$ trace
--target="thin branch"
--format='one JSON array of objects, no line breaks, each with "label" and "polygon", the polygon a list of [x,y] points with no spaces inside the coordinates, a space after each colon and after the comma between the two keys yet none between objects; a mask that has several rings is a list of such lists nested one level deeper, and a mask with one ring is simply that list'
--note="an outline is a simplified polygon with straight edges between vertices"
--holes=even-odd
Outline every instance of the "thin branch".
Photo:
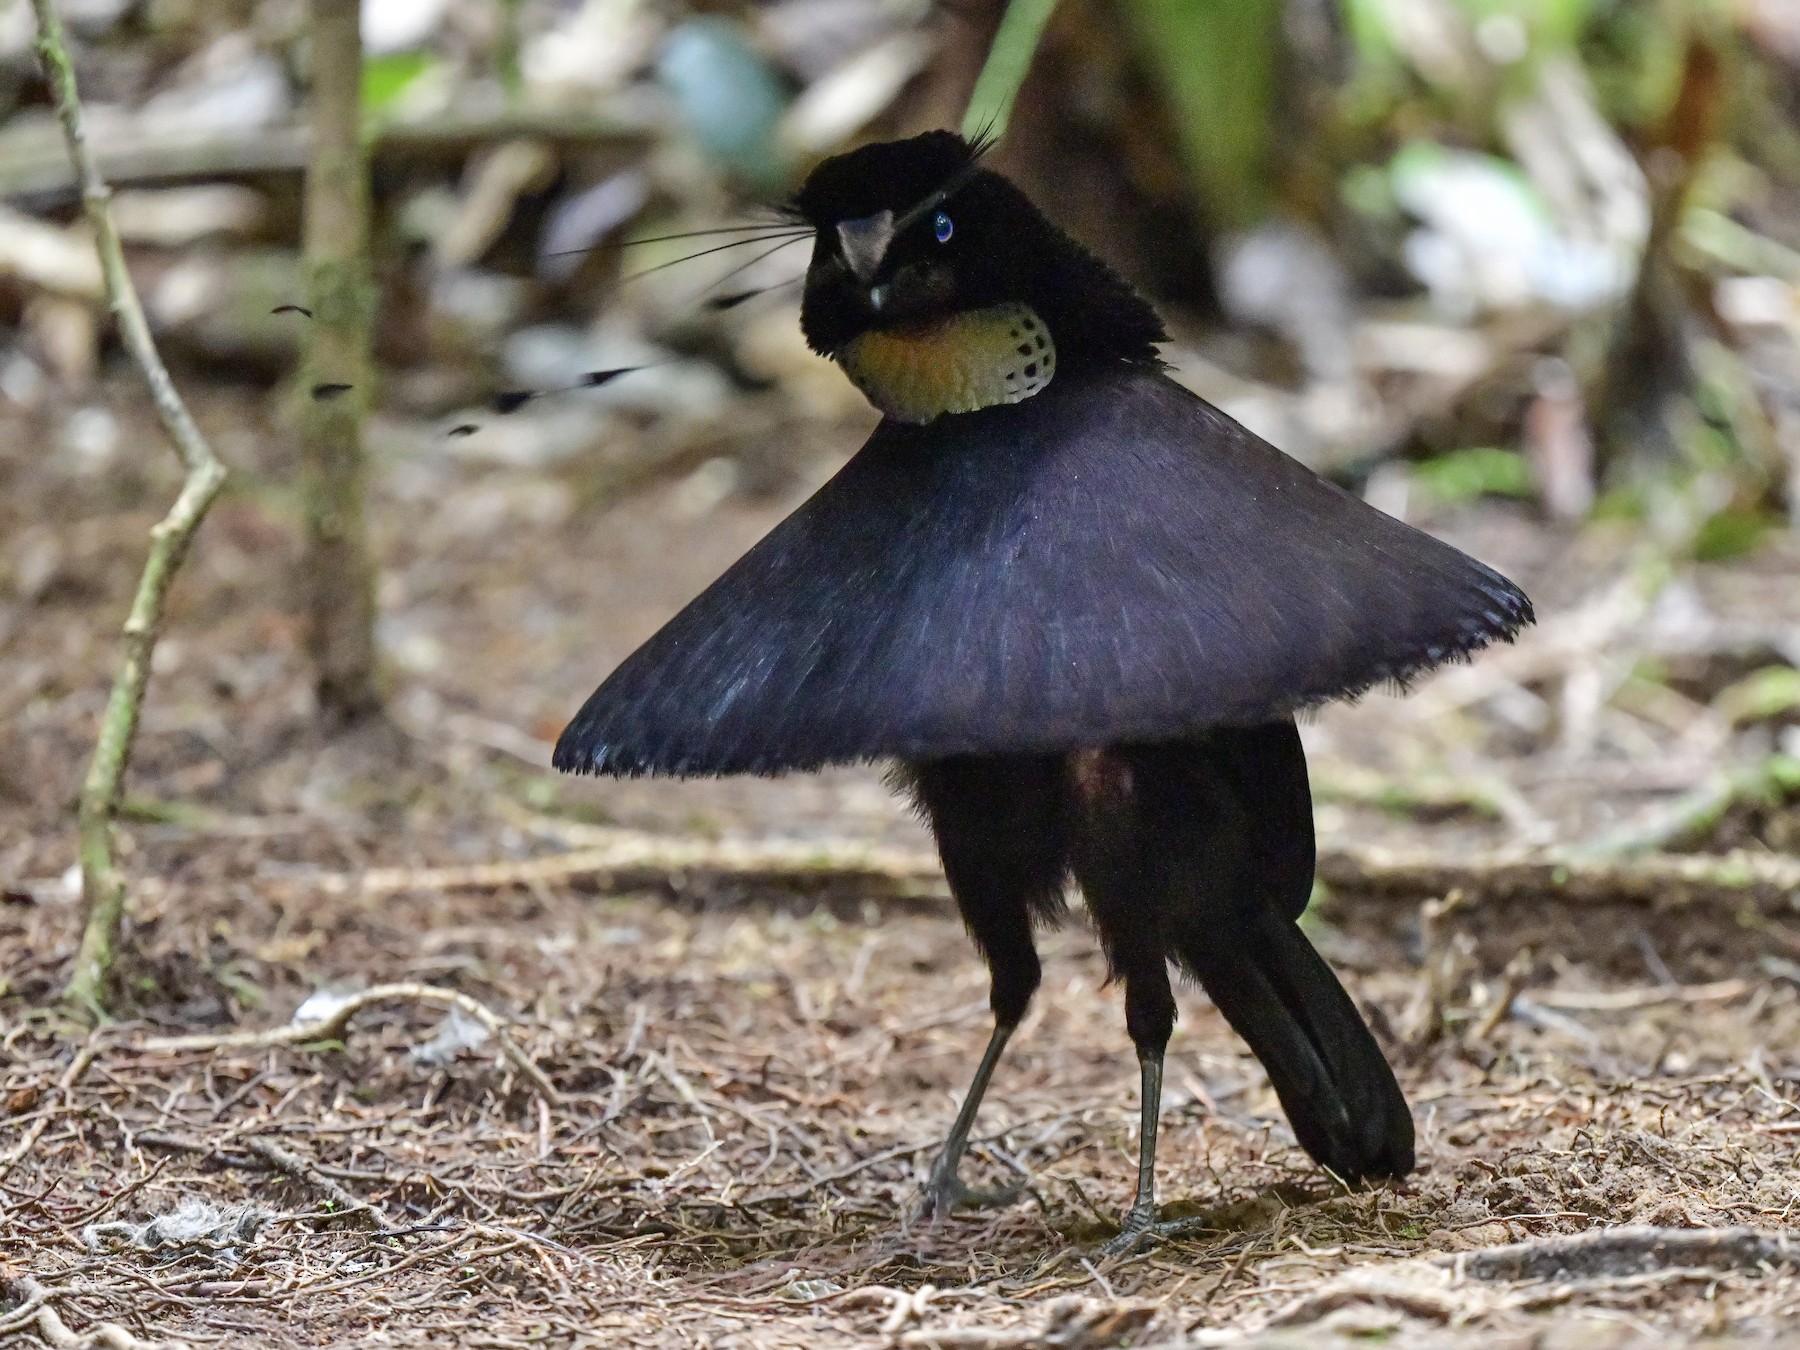
[{"label": "thin branch", "polygon": [[[374,301],[368,262],[369,180],[361,110],[362,53],[359,0],[313,0],[310,7],[312,139],[303,206],[308,304],[314,318],[306,326],[303,389],[316,391],[301,410],[301,473],[306,522],[305,555],[302,566],[307,603],[307,641],[321,716],[336,729],[380,713],[375,634],[375,571],[365,522],[366,467],[362,423],[370,379],[369,344]],[[327,386],[341,391],[338,397],[318,396]]]},{"label": "thin branch", "polygon": [[347,998],[327,1019],[256,1031],[149,1038],[128,1047],[145,1054],[163,1054],[273,1048],[341,1038],[355,1014],[371,1004],[396,1000],[420,1002],[457,1009],[490,1031],[507,1057],[551,1105],[561,1103],[561,1093],[525,1051],[514,1040],[503,1021],[483,1004],[463,993],[414,982],[399,982],[374,986]]},{"label": "thin branch", "polygon": [[114,956],[125,900],[125,886],[113,850],[113,820],[139,721],[151,660],[169,591],[197,527],[225,484],[226,472],[189,414],[158,352],[129,272],[109,207],[110,192],[95,165],[86,140],[80,101],[61,23],[50,0],[32,0],[39,27],[38,50],[53,92],[88,221],[94,232],[110,307],[126,348],[141,369],[160,418],[186,472],[183,488],[167,515],[152,529],[150,551],[123,631],[124,645],[79,803],[78,830],[86,918],[82,939],[65,997],[90,1017],[101,1014],[103,985]]},{"label": "thin branch", "polygon": [[570,852],[526,860],[434,868],[383,868],[356,875],[344,874],[322,877],[320,885],[330,893],[378,896],[418,891],[492,890],[537,883],[555,883],[616,874],[664,874],[694,871],[765,877],[868,877],[941,890],[943,873],[935,854],[925,850],[868,845],[853,841],[810,841],[780,840],[718,841],[590,826],[575,832],[584,846]]}]

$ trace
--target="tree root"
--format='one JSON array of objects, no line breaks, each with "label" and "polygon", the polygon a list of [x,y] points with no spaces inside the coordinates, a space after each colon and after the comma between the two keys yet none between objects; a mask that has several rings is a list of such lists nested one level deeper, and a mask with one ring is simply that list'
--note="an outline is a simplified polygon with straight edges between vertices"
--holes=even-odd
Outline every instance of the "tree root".
[{"label": "tree root", "polygon": [[1511,1244],[1436,1259],[1436,1264],[1450,1269],[1457,1278],[1507,1282],[1634,1277],[1678,1269],[1723,1272],[1756,1272],[1800,1266],[1800,1240],[1787,1233],[1743,1227],[1694,1229],[1629,1226]]},{"label": "tree root", "polygon": [[72,1332],[51,1303],[52,1296],[60,1291],[49,1289],[27,1275],[10,1280],[9,1290],[20,1303],[10,1312],[0,1314],[0,1334],[18,1333],[32,1326],[40,1338],[55,1350],[193,1350],[188,1342],[173,1339],[152,1341],[142,1339],[115,1323],[103,1322],[82,1333]]}]

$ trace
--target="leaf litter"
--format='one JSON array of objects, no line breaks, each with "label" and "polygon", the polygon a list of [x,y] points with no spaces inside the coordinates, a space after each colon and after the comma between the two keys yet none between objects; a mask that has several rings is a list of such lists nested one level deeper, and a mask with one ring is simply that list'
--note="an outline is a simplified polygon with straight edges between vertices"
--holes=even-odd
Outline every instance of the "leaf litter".
[{"label": "leaf litter", "polygon": [[[1800,1312],[1800,1287],[1785,1249],[1800,1199],[1800,925],[1785,898],[1487,896],[1424,913],[1419,897],[1334,886],[1312,930],[1378,1028],[1416,1111],[1422,1169],[1403,1186],[1344,1191],[1296,1148],[1260,1069],[1201,996],[1185,990],[1169,1065],[1158,1194],[1181,1236],[1120,1263],[1096,1255],[1131,1196],[1136,1072],[1104,965],[1080,923],[1045,940],[1047,981],[977,1123],[976,1182],[1030,1176],[1019,1204],[921,1227],[909,1210],[987,1034],[986,978],[939,889],[860,873],[758,874],[705,863],[768,837],[917,851],[923,836],[866,772],[770,783],[570,785],[543,774],[538,747],[595,676],[830,468],[829,438],[794,437],[794,462],[769,497],[728,498],[699,520],[665,512],[677,484],[652,481],[552,527],[436,536],[432,521],[387,545],[393,615],[470,658],[403,670],[399,739],[367,751],[307,741],[298,633],[275,607],[286,526],[253,501],[225,502],[185,585],[132,786],[133,925],[119,1023],[83,1040],[46,1013],[76,934],[66,803],[95,715],[144,510],[7,456],[6,530],[57,522],[57,576],[9,617],[0,693],[0,836],[0,1263],[0,1336],[114,1327],[143,1343],[985,1347],[1346,1343],[1584,1346],[1776,1340]],[[1714,626],[1671,632],[1652,606],[1601,605],[1551,540],[1481,517],[1463,527],[1539,560],[1548,611],[1588,617],[1400,700],[1375,699],[1310,726],[1325,832],[1461,854],[1508,844],[1551,821],[1571,839],[1636,821],[1717,771],[1707,700],[1767,658],[1762,629],[1793,622],[1794,557],[1683,577]],[[1653,649],[1686,703],[1590,705],[1581,746],[1518,712],[1557,692],[1573,662],[1628,662]],[[691,866],[572,875],[520,866],[580,846],[594,823],[694,840]],[[1768,795],[1727,802],[1693,846],[1785,847],[1795,813]],[[541,479],[544,472],[431,462],[438,493]],[[1345,765],[1435,788],[1404,800],[1358,784]],[[1766,725],[1732,732],[1731,753],[1755,752]]]}]

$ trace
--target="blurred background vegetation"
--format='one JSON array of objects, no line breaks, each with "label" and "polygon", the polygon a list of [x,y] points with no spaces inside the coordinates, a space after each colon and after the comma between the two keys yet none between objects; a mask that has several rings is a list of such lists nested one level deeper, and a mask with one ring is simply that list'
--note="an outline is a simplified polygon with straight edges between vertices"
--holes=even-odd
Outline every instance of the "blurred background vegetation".
[{"label": "blurred background vegetation", "polygon": [[[1623,569],[1641,615],[1683,566],[1771,555],[1800,506],[1800,6],[1789,0],[1061,0],[994,162],[1163,306],[1175,376],[1321,472],[1516,569],[1549,606],[1571,605]],[[385,0],[363,6],[363,113],[370,164],[374,368],[343,407],[366,408],[383,706],[410,727],[440,727],[446,702],[481,712],[484,744],[532,764],[590,683],[857,444],[872,414],[836,371],[804,349],[795,318],[806,249],[658,237],[762,218],[817,160],[861,141],[958,124],[1004,6],[997,0]],[[177,379],[234,475],[220,520],[201,531],[199,590],[174,617],[234,654],[159,653],[159,673],[213,671],[182,717],[269,718],[257,734],[191,752],[146,726],[176,765],[223,758],[184,789],[228,798],[246,744],[289,745],[295,724],[327,727],[293,623],[307,592],[302,462],[307,281],[302,238],[313,52],[304,0],[69,0],[60,6],[133,273]],[[0,750],[17,713],[22,754],[0,754],[0,791],[63,811],[58,784],[91,743],[94,690],[150,515],[173,485],[110,324],[23,0],[0,0],[0,646]],[[1697,706],[1763,666],[1789,673],[1800,646],[1774,637],[1682,694]],[[584,372],[626,366],[634,375],[497,412],[496,394],[573,385]],[[1612,700],[1670,673],[1635,659],[1583,699]],[[628,545],[609,511],[645,488],[666,493]],[[1534,711],[1533,745],[1590,722]],[[1779,718],[1800,704],[1792,679],[1774,688]]]},{"label": "blurred background vegetation", "polygon": [[[1054,16],[999,164],[1171,311],[1181,377],[1296,455],[1399,503],[1407,493],[1519,496],[1554,517],[1600,513],[1651,520],[1673,546],[1715,555],[1749,547],[1794,506],[1800,447],[1793,341],[1800,249],[1800,9],[1784,0],[1065,0]],[[955,123],[1002,7],[994,0],[783,0],[681,4],[663,0],[389,0],[365,7],[365,108],[374,166],[380,408],[396,417],[454,419],[503,386],[550,383],[591,365],[679,355],[677,368],[585,406],[676,418],[770,383],[833,399],[792,338],[792,290],[721,315],[698,303],[732,267],[736,290],[788,280],[805,252],[724,251],[626,286],[621,275],[681,257],[682,242],[625,251],[626,239],[718,223],[784,194],[813,161],[859,140]],[[159,337],[204,380],[276,384],[295,368],[296,321],[271,310],[297,296],[307,32],[300,0],[73,0],[65,5],[96,134]],[[0,0],[0,396],[19,407],[79,395],[108,347],[93,273],[34,56],[27,0]],[[509,456],[567,456],[604,438],[604,419],[549,407],[478,440]]]},{"label": "blurred background vegetation", "polygon": [[[1179,317],[1187,377],[1305,459],[1351,473],[1394,455],[1423,460],[1474,450],[1425,474],[1432,491],[1537,494],[1552,513],[1643,512],[1649,482],[1687,481],[1701,499],[1706,547],[1731,547],[1786,508],[1798,450],[1787,356],[1800,263],[1793,197],[1800,180],[1800,11],[1780,0],[1067,0],[1056,14],[1001,163]],[[689,303],[702,262],[636,294],[618,289],[623,238],[721,218],[786,191],[812,161],[859,139],[954,123],[1000,9],[994,0],[790,0],[682,5],[651,0],[388,0],[365,8],[365,102],[375,156],[385,401],[397,410],[438,411],[480,395],[484,381],[541,373],[598,316],[611,336],[704,355],[729,384],[776,376],[745,355],[743,318],[704,322]],[[297,0],[81,0],[66,5],[102,148],[161,331],[218,379],[274,379],[290,367],[295,324],[268,312],[294,290],[299,97],[309,53]],[[22,403],[89,378],[102,335],[39,75],[26,0],[4,0],[0,19],[0,321],[7,398]],[[800,266],[799,249],[745,273]]]}]

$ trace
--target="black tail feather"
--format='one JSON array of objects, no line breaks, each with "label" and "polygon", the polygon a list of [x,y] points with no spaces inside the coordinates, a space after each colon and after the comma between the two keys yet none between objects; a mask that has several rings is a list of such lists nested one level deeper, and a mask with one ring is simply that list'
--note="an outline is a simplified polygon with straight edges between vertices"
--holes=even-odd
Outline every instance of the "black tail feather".
[{"label": "black tail feather", "polygon": [[1311,801],[1303,746],[1291,719],[1250,728],[1216,731],[1193,742],[1145,748],[1136,753],[1143,807],[1149,813],[1170,954],[1205,990],[1264,1065],[1302,1146],[1319,1162],[1346,1180],[1404,1176],[1414,1165],[1414,1126],[1392,1070],[1347,992],[1296,924],[1309,900],[1316,866]]},{"label": "black tail feather", "polygon": [[1314,1159],[1347,1181],[1407,1175],[1414,1167],[1414,1128],[1411,1115],[1391,1068],[1347,992],[1298,927],[1279,914],[1239,912],[1229,944],[1219,942],[1224,930],[1214,929],[1212,942],[1186,944],[1178,957],[1263,1064],[1300,1143]]}]

